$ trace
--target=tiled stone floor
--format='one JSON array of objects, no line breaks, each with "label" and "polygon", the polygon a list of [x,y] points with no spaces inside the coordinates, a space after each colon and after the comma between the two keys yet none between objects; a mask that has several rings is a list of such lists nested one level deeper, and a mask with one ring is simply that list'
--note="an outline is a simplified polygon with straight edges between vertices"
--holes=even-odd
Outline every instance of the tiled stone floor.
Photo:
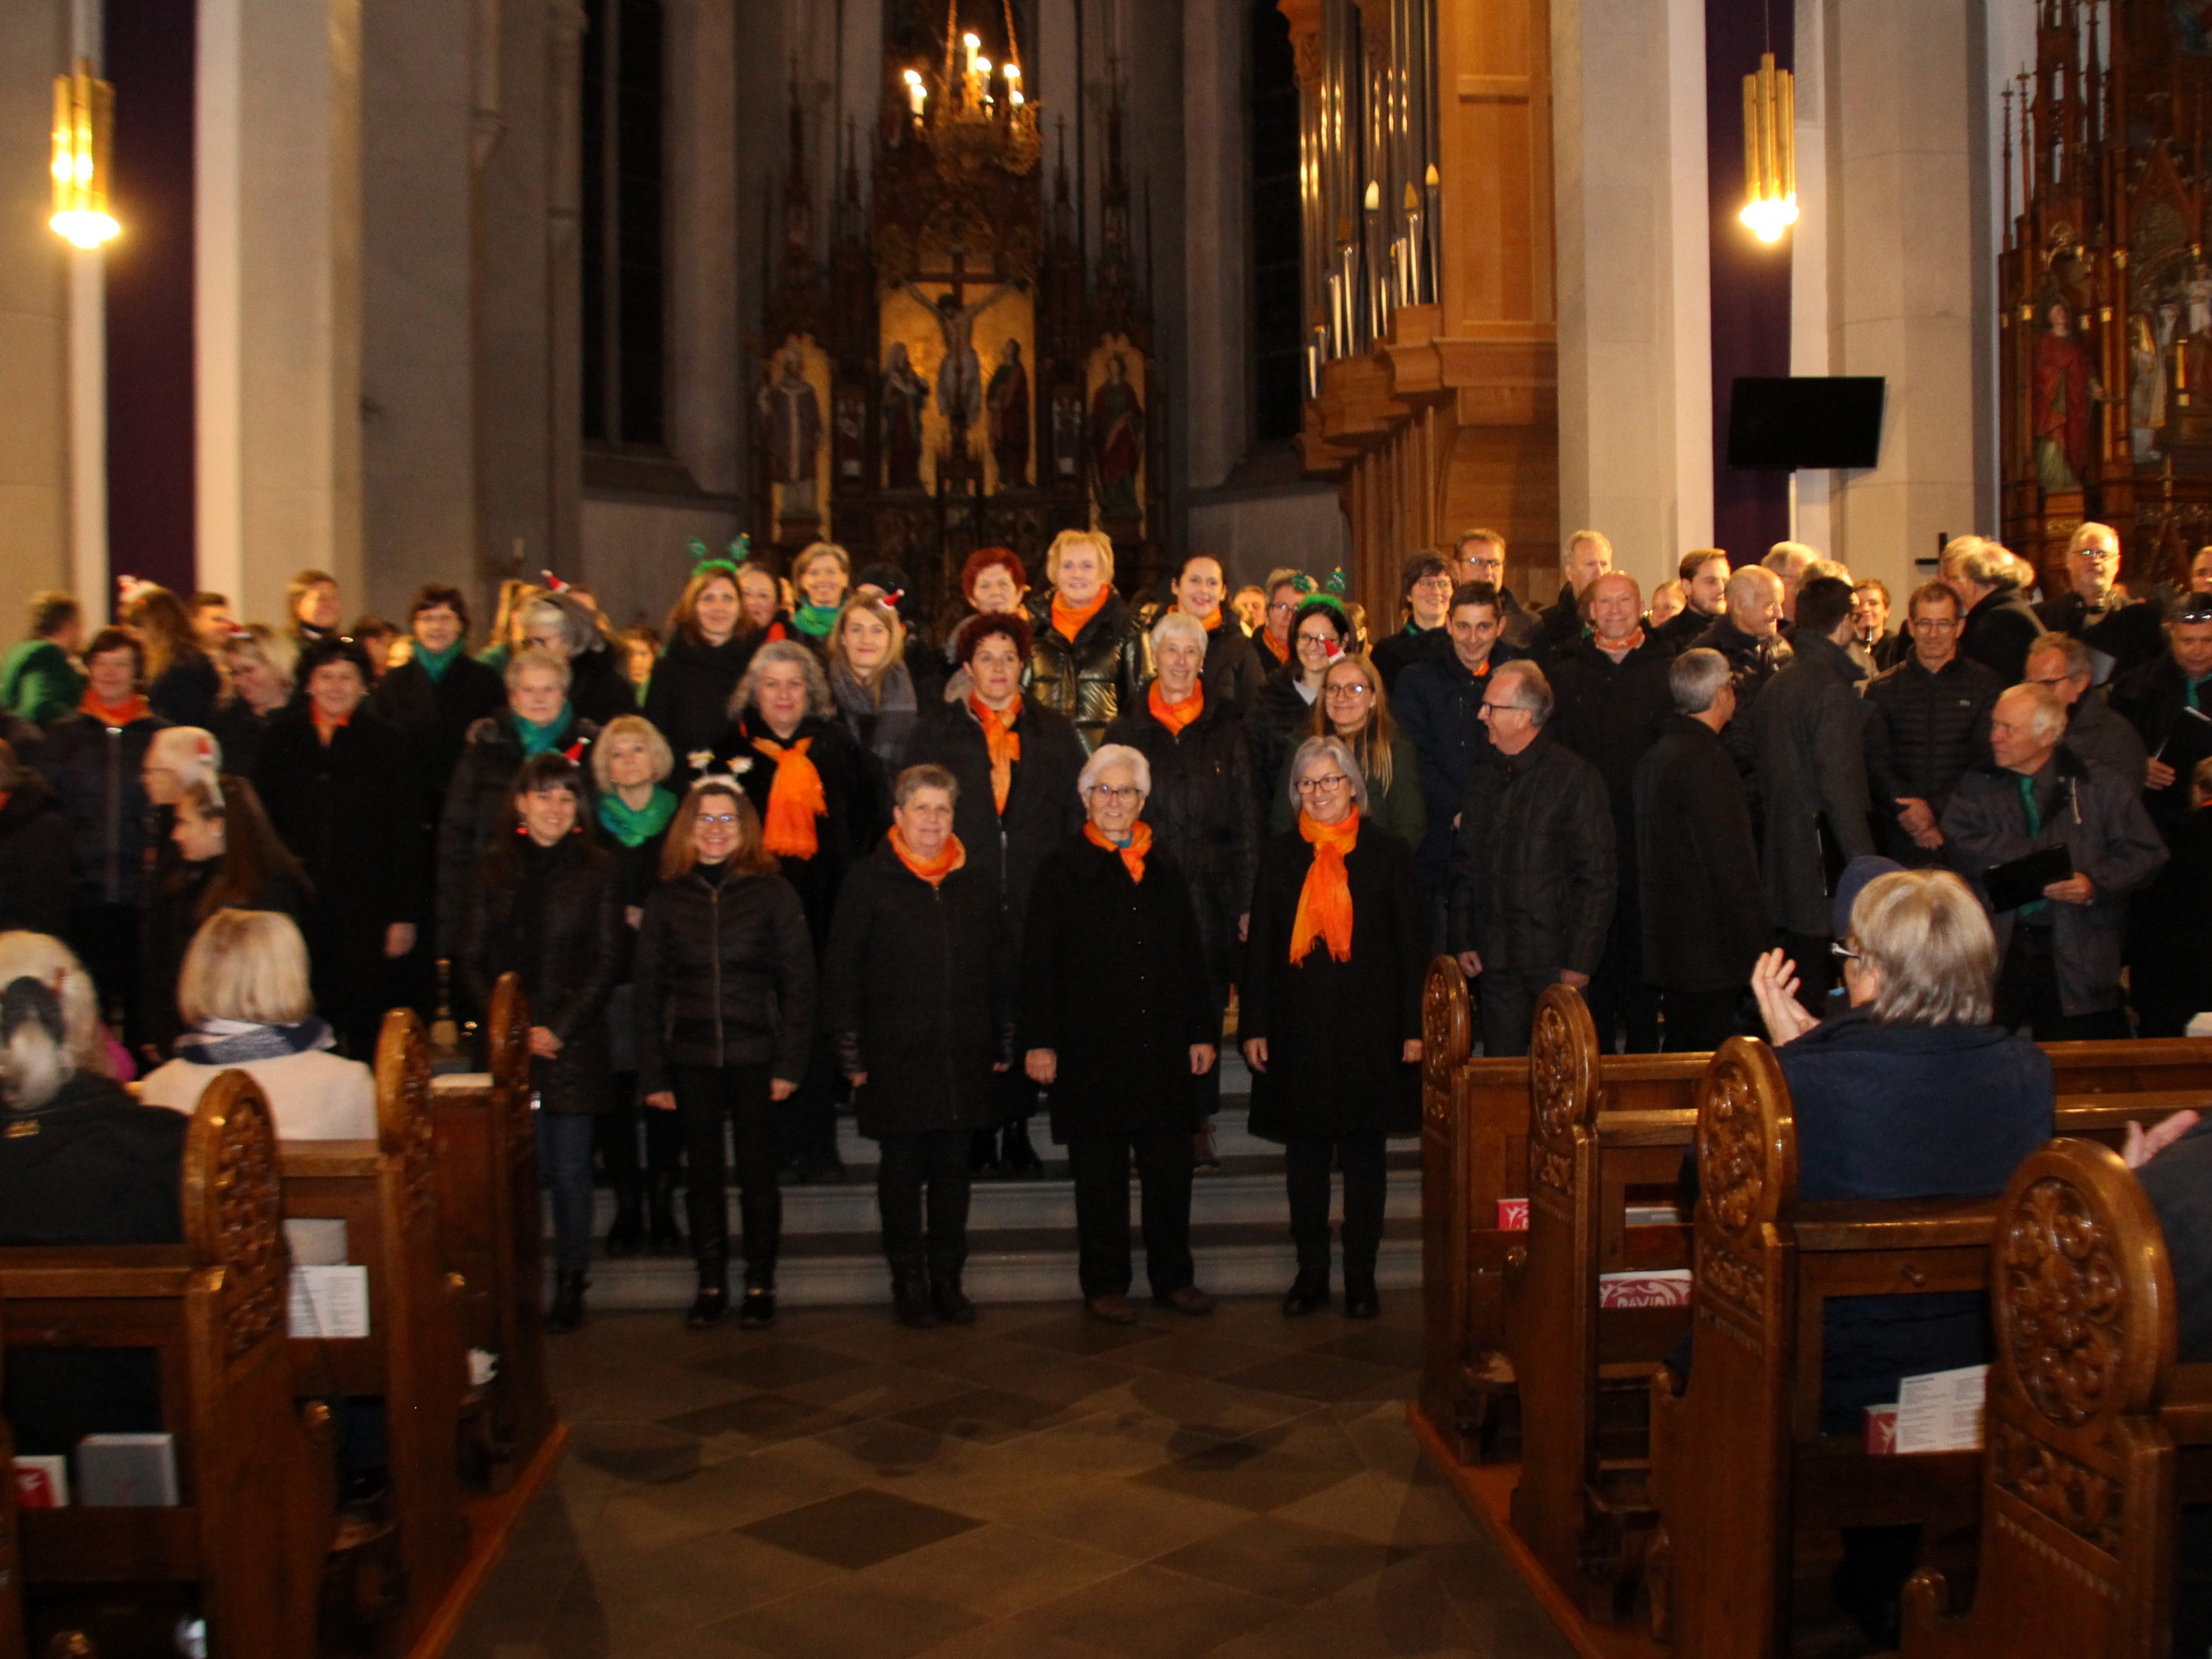
[{"label": "tiled stone floor", "polygon": [[1286,1322],[1270,1301],[1231,1301],[1204,1322],[1150,1310],[1132,1330],[1091,1322],[1073,1304],[987,1308],[972,1330],[904,1331],[876,1310],[787,1311],[770,1333],[689,1333],[668,1313],[593,1316],[583,1332],[550,1345],[571,1447],[451,1648],[453,1659],[687,1658],[691,1659],[1287,1659],[1443,1655],[1548,1659],[1571,1652],[1497,1551],[1419,1457],[1402,1417],[1419,1356],[1419,1297],[1399,1293],[1371,1326],[1328,1315]]}]

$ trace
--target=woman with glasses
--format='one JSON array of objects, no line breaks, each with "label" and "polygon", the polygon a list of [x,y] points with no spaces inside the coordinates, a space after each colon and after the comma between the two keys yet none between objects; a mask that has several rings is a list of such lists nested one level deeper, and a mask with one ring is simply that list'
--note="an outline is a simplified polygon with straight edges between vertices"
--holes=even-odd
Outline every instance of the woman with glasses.
[{"label": "woman with glasses", "polygon": [[1283,1143],[1298,1273],[1282,1305],[1285,1316],[1303,1316],[1327,1306],[1330,1294],[1330,1165],[1343,1169],[1344,1313],[1356,1320],[1379,1314],[1376,1273],[1386,1196],[1385,1137],[1418,1133],[1420,1003],[1428,930],[1410,842],[1364,814],[1370,791],[1350,747],[1338,737],[1309,737],[1295,754],[1287,787],[1297,803],[1297,829],[1270,839],[1261,851],[1241,983],[1240,1037],[1253,1077],[1251,1132]]},{"label": "woman with glasses", "polygon": [[[1335,737],[1352,753],[1368,792],[1363,810],[1381,826],[1415,846],[1426,832],[1426,810],[1418,753],[1390,718],[1388,693],[1369,656],[1348,655],[1338,659],[1324,673],[1322,696],[1312,712],[1310,735]],[[1269,830],[1279,835],[1295,827],[1297,807],[1287,764],[1273,791]]]},{"label": "woman with glasses", "polygon": [[1219,1029],[1188,886],[1177,862],[1159,847],[1143,814],[1152,780],[1144,755],[1122,744],[1102,744],[1084,768],[1077,787],[1089,821],[1043,860],[1031,892],[1023,956],[1020,1036],[1028,1078],[1049,1091],[1054,1137],[1066,1145],[1076,1200],[1080,1287],[1091,1315],[1112,1324],[1132,1324],[1128,1178],[1133,1159],[1142,1182],[1143,1234],[1153,1303],[1193,1316],[1212,1312],[1212,1299],[1195,1285],[1188,1227],[1200,1080],[1214,1068]]},{"label": "woman with glasses", "polygon": [[781,1212],[777,1106],[796,1095],[813,1047],[817,961],[804,908],[764,844],[760,818],[740,784],[725,774],[710,774],[692,787],[667,830],[658,885],[645,902],[639,926],[634,974],[638,1081],[648,1109],[679,1113],[686,1142],[687,1207],[700,1287],[685,1322],[696,1329],[717,1324],[727,1310],[728,1227],[724,1125],[730,1124],[741,1208],[746,1292],[738,1322],[749,1328],[772,1323]]},{"label": "woman with glasses", "polygon": [[1435,553],[1420,553],[1407,558],[1402,572],[1401,602],[1407,617],[1401,631],[1376,644],[1371,654],[1386,686],[1394,686],[1401,669],[1422,656],[1448,653],[1451,645],[1449,626],[1449,603],[1455,584],[1449,564]]},{"label": "woman with glasses", "polygon": [[[1331,595],[1309,595],[1297,603],[1289,635],[1290,659],[1269,675],[1247,720],[1255,779],[1272,781],[1279,778],[1290,753],[1310,730],[1322,706],[1321,686],[1328,668],[1347,651],[1352,628],[1340,601]],[[1288,590],[1279,590],[1278,601]]]}]

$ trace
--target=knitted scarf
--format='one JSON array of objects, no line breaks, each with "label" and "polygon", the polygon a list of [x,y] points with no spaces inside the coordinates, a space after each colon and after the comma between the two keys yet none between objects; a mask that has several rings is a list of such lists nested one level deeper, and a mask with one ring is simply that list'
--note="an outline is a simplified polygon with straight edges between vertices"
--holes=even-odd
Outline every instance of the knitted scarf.
[{"label": "knitted scarf", "polygon": [[1085,838],[1094,846],[1117,854],[1134,884],[1140,884],[1144,878],[1146,857],[1152,848],[1153,838],[1152,826],[1140,819],[1134,826],[1131,837],[1126,843],[1115,842],[1100,831],[1094,823],[1086,823],[1084,831]]},{"label": "knitted scarf", "polygon": [[213,1066],[234,1066],[254,1060],[271,1060],[334,1046],[334,1036],[322,1018],[313,1016],[295,1024],[272,1024],[220,1018],[203,1019],[177,1039],[173,1050],[176,1059],[188,1063]]},{"label": "knitted scarf", "polygon": [[791,623],[801,632],[816,640],[826,639],[842,608],[838,605],[817,606],[810,602],[802,602],[793,614]]},{"label": "knitted scarf", "polygon": [[679,802],[670,790],[655,786],[643,809],[631,809],[622,799],[618,792],[611,788],[599,797],[596,813],[600,826],[626,848],[635,848],[661,832],[671,820]]},{"label": "knitted scarf", "polygon": [[122,704],[110,706],[100,702],[95,693],[88,685],[79,706],[80,710],[111,727],[122,727],[147,716],[151,710],[145,696],[133,692]]},{"label": "knitted scarf", "polygon": [[1360,820],[1356,811],[1334,825],[1319,823],[1302,810],[1297,819],[1298,832],[1314,848],[1314,856],[1300,892],[1291,934],[1290,962],[1300,966],[1317,943],[1325,944],[1333,961],[1348,961],[1352,947],[1353,910],[1345,859],[1357,844]]},{"label": "knitted scarf", "polygon": [[1081,606],[1070,605],[1055,591],[1051,607],[1052,627],[1072,644],[1081,629],[1102,610],[1111,590],[1103,586],[1091,601]]},{"label": "knitted scarf", "polygon": [[465,653],[465,642],[458,635],[453,642],[442,651],[432,652],[417,639],[410,659],[420,665],[434,684],[441,682],[444,674],[453,663]]},{"label": "knitted scarf", "polygon": [[936,858],[925,860],[911,849],[896,824],[889,831],[888,841],[893,853],[908,872],[935,888],[951,872],[964,866],[966,860],[965,848],[957,836],[949,835],[945,846]]},{"label": "knitted scarf", "polygon": [[820,773],[808,755],[813,738],[798,738],[787,744],[768,738],[754,738],[754,747],[775,759],[777,766],[770,787],[763,830],[763,848],[778,856],[811,860],[820,849],[816,820],[827,815],[826,795]]},{"label": "knitted scarf", "polygon": [[516,712],[510,711],[510,716],[526,759],[558,748],[574,723],[573,706],[564,702],[560,713],[553,721],[542,725],[531,721]]},{"label": "knitted scarf", "polygon": [[1155,677],[1147,692],[1147,705],[1152,715],[1171,735],[1178,735],[1203,713],[1204,697],[1202,683],[1194,682],[1190,694],[1181,702],[1171,703],[1167,701],[1159,679]]}]

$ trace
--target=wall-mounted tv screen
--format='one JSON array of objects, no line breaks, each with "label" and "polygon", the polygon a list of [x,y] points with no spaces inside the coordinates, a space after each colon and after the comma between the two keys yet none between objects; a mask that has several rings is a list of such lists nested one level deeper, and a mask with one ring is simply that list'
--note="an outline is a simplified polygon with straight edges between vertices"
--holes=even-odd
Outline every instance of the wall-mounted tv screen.
[{"label": "wall-mounted tv screen", "polygon": [[1734,469],[1869,469],[1878,463],[1886,382],[1881,376],[1744,377],[1735,379],[1730,408],[1727,465]]}]

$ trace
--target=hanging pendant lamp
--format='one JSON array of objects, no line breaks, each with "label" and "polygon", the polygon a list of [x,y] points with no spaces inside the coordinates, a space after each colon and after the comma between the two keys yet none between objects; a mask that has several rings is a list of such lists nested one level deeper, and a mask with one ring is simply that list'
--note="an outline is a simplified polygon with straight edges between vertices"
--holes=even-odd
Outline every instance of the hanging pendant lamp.
[{"label": "hanging pendant lamp", "polygon": [[1759,70],[1743,78],[1747,200],[1738,217],[1763,243],[1775,244],[1800,216],[1796,200],[1794,133],[1794,76],[1777,67],[1772,52],[1762,53]]}]

